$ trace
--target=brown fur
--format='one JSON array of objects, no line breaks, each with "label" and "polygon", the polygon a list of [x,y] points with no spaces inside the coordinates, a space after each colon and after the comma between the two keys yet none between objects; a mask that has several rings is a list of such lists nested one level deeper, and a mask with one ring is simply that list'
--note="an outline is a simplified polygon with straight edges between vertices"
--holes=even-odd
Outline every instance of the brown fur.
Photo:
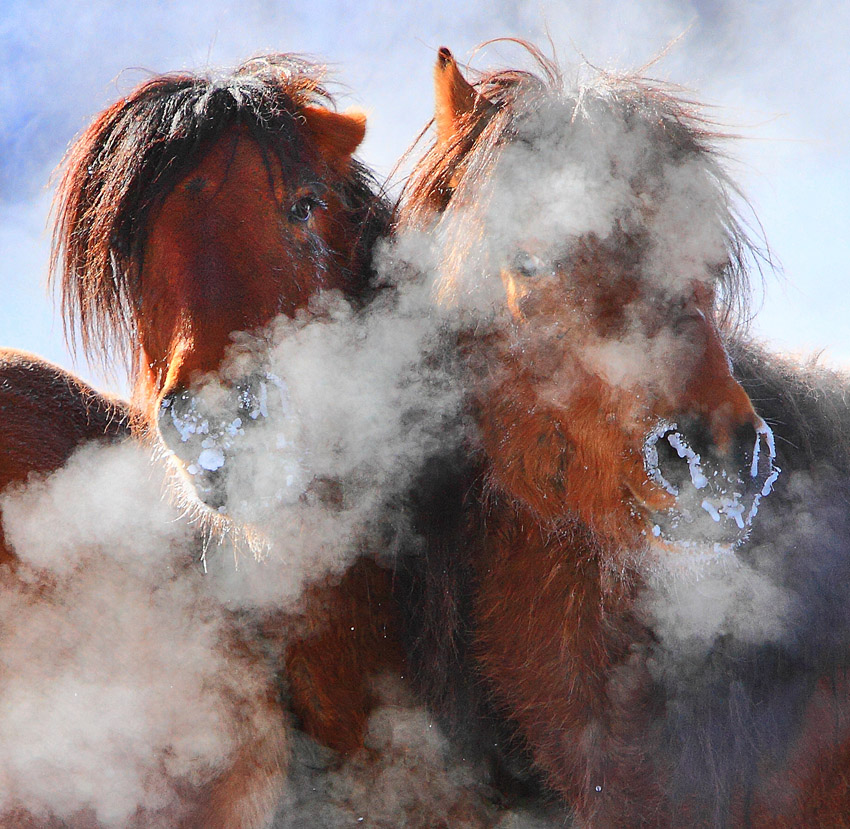
[{"label": "brown fur", "polygon": [[[551,106],[570,124],[593,124],[593,113],[615,113],[627,124],[642,122],[660,157],[653,163],[650,149],[634,178],[652,194],[653,178],[666,159],[697,158],[717,191],[712,220],[725,230],[726,263],[682,300],[685,311],[670,330],[684,348],[664,366],[669,382],[663,390],[640,380],[614,387],[583,364],[582,346],[622,331],[622,307],[634,305],[650,339],[671,320],[651,321],[667,298],[642,295],[643,221],[652,222],[651,210],[620,221],[608,238],[583,237],[549,266],[559,278],[530,276],[476,253],[474,267],[503,276],[508,324],[491,331],[471,329],[459,341],[473,374],[472,407],[479,435],[450,505],[431,521],[444,526],[426,535],[429,553],[411,564],[419,598],[407,620],[420,688],[456,724],[470,710],[484,723],[491,704],[513,725],[547,786],[589,827],[619,826],[844,825],[850,802],[847,772],[846,684],[839,679],[848,659],[841,592],[787,621],[793,631],[781,645],[718,637],[702,664],[669,655],[644,607],[649,586],[640,560],[647,547],[643,509],[663,509],[672,498],[648,480],[639,450],[649,422],[689,413],[706,423],[716,455],[728,452],[737,429],[759,423],[752,404],[777,428],[778,466],[813,474],[810,506],[822,519],[822,537],[769,528],[796,509],[791,491],[768,497],[762,508],[772,524],[759,525],[740,556],[773,553],[771,577],[803,601],[817,588],[806,570],[846,561],[847,442],[846,379],[832,393],[800,381],[799,369],[783,369],[750,345],[733,350],[741,376],[730,373],[724,341],[746,299],[746,242],[730,204],[735,188],[720,167],[714,145],[720,137],[689,103],[645,79],[605,77],[575,98],[565,98],[557,68],[531,47],[545,77],[503,70],[466,85],[447,50],[441,50],[437,70],[437,142],[416,166],[401,201],[400,229],[437,226],[442,247],[441,298],[450,302],[471,245],[488,230],[475,205],[503,148],[513,140],[535,141],[522,131],[522,118]],[[782,802],[769,796],[773,784],[787,794]]]},{"label": "brown fur", "polygon": [[[351,156],[365,134],[364,116],[330,111],[331,99],[321,85],[322,68],[290,56],[274,55],[248,62],[230,76],[217,80],[191,75],[169,75],[151,79],[99,115],[69,151],[59,188],[53,257],[68,333],[77,333],[86,354],[106,360],[116,353],[129,355],[135,401],[144,413],[138,431],[157,436],[156,417],[163,399],[220,368],[235,331],[257,334],[281,313],[293,317],[321,289],[338,289],[355,304],[367,300],[372,289],[371,250],[388,223],[388,210],[369,173]],[[278,648],[291,708],[304,732],[344,755],[359,750],[374,701],[371,684],[378,673],[404,674],[404,660],[397,639],[388,573],[362,559],[341,580],[316,583],[307,590],[305,612],[296,618],[274,613],[258,621],[258,630],[267,647]],[[289,214],[302,198],[315,196],[317,206],[307,221],[293,221]]]}]

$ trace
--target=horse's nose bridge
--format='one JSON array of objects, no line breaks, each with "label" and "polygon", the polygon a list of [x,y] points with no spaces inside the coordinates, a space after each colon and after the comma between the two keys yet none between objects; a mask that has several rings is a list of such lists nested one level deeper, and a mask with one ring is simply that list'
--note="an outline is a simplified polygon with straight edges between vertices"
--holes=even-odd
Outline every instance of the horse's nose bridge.
[{"label": "horse's nose bridge", "polygon": [[710,439],[717,451],[723,454],[733,454],[736,450],[736,437],[742,430],[750,432],[759,428],[762,422],[747,393],[732,373],[732,366],[718,331],[707,323],[706,341],[705,348],[698,363],[694,368],[682,398],[676,405],[678,418],[699,422],[701,428],[707,427]]}]

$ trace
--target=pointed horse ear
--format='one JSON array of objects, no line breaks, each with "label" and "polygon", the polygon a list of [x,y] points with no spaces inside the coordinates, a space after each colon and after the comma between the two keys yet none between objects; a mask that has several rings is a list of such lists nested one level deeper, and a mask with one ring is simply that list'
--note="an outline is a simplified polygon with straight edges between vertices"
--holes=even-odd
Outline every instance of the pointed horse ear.
[{"label": "pointed horse ear", "polygon": [[347,168],[352,155],[364,138],[366,129],[366,114],[352,109],[341,114],[321,107],[305,106],[301,112],[312,135],[319,152],[328,163],[340,170]]},{"label": "pointed horse ear", "polygon": [[497,108],[486,99],[477,93],[470,83],[463,77],[449,48],[441,47],[438,51],[437,62],[435,68],[435,118],[437,133],[437,147],[446,147],[462,130],[469,131],[470,136],[476,135],[486,124]]}]

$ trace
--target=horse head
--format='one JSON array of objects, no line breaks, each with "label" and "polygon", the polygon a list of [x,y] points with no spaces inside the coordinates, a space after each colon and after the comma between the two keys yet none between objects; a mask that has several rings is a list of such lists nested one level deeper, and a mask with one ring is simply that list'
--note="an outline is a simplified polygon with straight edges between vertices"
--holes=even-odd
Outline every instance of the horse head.
[{"label": "horse head", "polygon": [[286,388],[264,362],[268,326],[278,315],[296,316],[319,291],[336,290],[355,303],[364,300],[370,288],[370,247],[383,229],[387,212],[365,169],[351,157],[366,133],[362,114],[334,112],[320,81],[320,69],[294,57],[275,55],[248,62],[231,75],[216,79],[183,74],[152,78],[101,114],[70,150],[57,196],[58,220],[54,241],[54,264],[62,258],[63,311],[86,351],[123,351],[130,360],[136,399],[144,413],[146,430],[159,436],[203,502],[214,508],[226,508],[228,474],[251,428],[275,410],[286,416]]},{"label": "horse head", "polygon": [[[745,290],[748,243],[732,208],[733,187],[716,158],[714,134],[691,106],[661,87],[639,79],[603,76],[575,93],[564,92],[557,68],[536,52],[546,78],[519,71],[496,72],[467,82],[448,49],[440,50],[436,68],[436,144],[417,167],[408,186],[401,224],[429,225],[441,251],[437,293],[441,302],[473,307],[475,323],[461,341],[478,373],[475,408],[492,484],[533,511],[546,524],[578,519],[623,556],[636,553],[682,562],[725,554],[742,540],[777,475],[772,434],[733,375],[723,339]],[[492,325],[480,324],[483,310]]]}]

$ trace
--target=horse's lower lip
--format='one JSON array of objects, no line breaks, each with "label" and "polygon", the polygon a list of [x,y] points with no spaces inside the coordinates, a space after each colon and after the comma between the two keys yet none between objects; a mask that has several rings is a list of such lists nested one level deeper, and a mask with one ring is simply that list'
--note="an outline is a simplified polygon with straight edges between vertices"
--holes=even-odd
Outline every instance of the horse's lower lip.
[{"label": "horse's lower lip", "polygon": [[710,545],[685,540],[676,542],[654,538],[648,545],[648,554],[645,560],[648,570],[664,577],[676,579],[699,579],[711,568],[716,565],[725,566],[733,565],[737,562],[736,553],[736,545],[716,542]]},{"label": "horse's lower lip", "polygon": [[706,507],[695,513],[685,509],[679,510],[675,508],[663,512],[649,511],[646,515],[647,527],[645,531],[650,541],[680,549],[691,547],[708,548],[713,549],[717,547],[733,550],[737,547],[748,537],[750,528],[724,516],[720,516],[716,511]]}]

